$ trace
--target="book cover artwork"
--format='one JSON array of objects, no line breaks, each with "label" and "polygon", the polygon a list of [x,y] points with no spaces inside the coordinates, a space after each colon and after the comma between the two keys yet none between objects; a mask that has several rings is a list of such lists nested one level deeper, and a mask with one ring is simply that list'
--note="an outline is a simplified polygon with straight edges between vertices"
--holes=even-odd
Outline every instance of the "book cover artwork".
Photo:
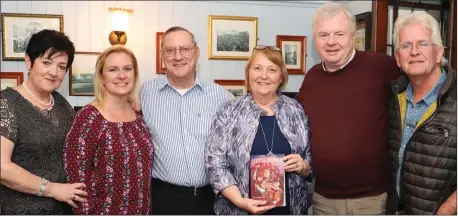
[{"label": "book cover artwork", "polygon": [[268,205],[282,206],[286,206],[285,183],[285,173],[283,167],[283,159],[282,161],[283,154],[277,154],[273,155],[257,155],[251,157],[250,166],[250,198],[257,200],[266,200]]}]

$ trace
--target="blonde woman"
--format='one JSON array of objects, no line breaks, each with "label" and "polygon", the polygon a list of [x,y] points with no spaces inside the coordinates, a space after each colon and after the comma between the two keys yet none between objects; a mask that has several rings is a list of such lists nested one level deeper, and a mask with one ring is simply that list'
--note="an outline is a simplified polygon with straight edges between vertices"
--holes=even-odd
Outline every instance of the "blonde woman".
[{"label": "blonde woman", "polygon": [[82,204],[81,208],[74,209],[74,213],[81,214],[109,214],[113,215],[128,214],[133,215],[148,214],[150,209],[150,191],[151,167],[153,148],[152,142],[146,126],[143,121],[142,113],[134,110],[129,102],[138,103],[137,94],[139,87],[139,79],[138,64],[133,52],[122,46],[114,46],[102,52],[97,61],[95,78],[94,76],[95,101],[82,108],[76,115],[71,129],[66,138],[64,157],[66,176],[69,182],[83,182],[87,185],[86,189],[88,193],[87,202]]}]

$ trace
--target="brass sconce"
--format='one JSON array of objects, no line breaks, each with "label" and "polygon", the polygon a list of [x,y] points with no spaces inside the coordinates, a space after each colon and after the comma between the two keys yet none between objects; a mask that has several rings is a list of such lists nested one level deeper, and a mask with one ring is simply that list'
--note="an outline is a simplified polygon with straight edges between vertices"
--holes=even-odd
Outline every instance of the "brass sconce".
[{"label": "brass sconce", "polygon": [[125,45],[127,41],[127,37],[126,32],[128,28],[128,20],[130,15],[133,11],[132,9],[118,8],[109,8],[112,14],[112,30],[109,35],[109,41],[111,45],[113,45],[120,44]]}]

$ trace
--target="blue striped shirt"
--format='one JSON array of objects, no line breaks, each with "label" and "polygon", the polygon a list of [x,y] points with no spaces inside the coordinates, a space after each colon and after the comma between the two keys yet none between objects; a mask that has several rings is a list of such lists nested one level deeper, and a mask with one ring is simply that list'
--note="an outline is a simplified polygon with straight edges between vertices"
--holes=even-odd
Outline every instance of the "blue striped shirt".
[{"label": "blue striped shirt", "polygon": [[214,117],[220,105],[230,99],[229,93],[222,87],[214,83],[207,83],[200,80],[197,74],[195,83],[183,96],[170,85],[166,76],[162,76],[144,83],[140,92],[142,110],[144,115],[144,120],[149,129],[155,147],[152,171],[152,177],[173,184],[190,187],[195,186],[200,187],[209,184],[206,172],[204,155],[206,138],[210,131],[210,127]]}]

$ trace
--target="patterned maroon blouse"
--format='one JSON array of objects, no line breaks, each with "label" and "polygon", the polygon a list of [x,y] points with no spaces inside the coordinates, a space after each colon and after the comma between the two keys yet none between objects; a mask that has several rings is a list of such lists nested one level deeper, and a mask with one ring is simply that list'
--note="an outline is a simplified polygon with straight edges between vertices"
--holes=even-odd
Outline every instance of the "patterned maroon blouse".
[{"label": "patterned maroon blouse", "polygon": [[137,119],[131,122],[108,122],[95,107],[89,104],[82,108],[76,115],[72,126],[67,135],[64,150],[64,166],[68,183],[85,182],[88,195],[88,203],[78,203],[80,208],[73,209],[74,213],[96,215],[104,214],[115,215],[127,214],[132,215],[149,214],[150,208],[151,168],[153,152],[153,144],[146,125],[143,121],[141,112],[137,113]]}]

